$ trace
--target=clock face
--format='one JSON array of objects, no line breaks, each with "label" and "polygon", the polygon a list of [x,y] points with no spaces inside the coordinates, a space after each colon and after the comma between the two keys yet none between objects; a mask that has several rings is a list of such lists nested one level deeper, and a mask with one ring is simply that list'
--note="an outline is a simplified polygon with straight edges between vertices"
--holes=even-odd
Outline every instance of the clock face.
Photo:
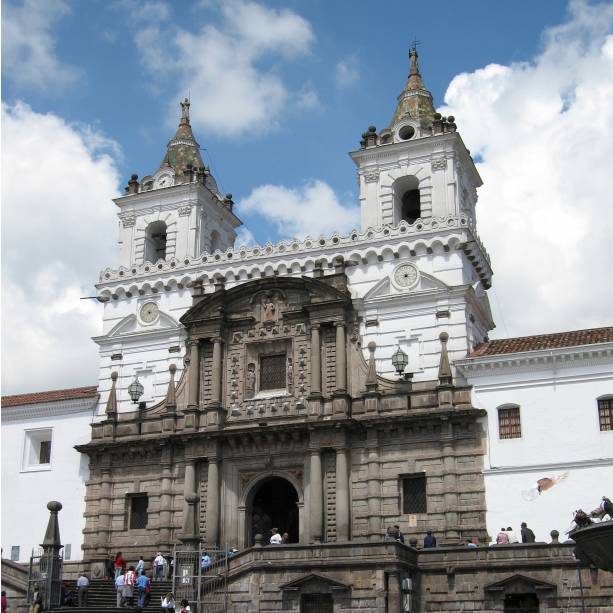
[{"label": "clock face", "polygon": [[419,277],[419,273],[416,267],[411,264],[402,264],[395,269],[394,276],[394,281],[397,286],[401,288],[409,288],[413,286],[417,283]]},{"label": "clock face", "polygon": [[151,323],[155,321],[158,317],[159,311],[157,304],[153,303],[147,303],[143,305],[140,311],[140,317],[143,323]]},{"label": "clock face", "polygon": [[171,185],[171,177],[168,175],[163,175],[158,178],[157,184],[158,188],[160,188],[167,187]]}]

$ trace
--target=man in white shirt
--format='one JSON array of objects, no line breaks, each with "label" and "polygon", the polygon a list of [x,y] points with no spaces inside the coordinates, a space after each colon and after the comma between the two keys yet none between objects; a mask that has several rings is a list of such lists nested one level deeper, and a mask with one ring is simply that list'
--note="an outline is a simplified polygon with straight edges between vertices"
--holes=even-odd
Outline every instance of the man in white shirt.
[{"label": "man in white shirt", "polygon": [[88,601],[88,593],[89,581],[85,575],[80,574],[78,578],[76,583],[77,587],[78,605],[79,608],[87,607]]},{"label": "man in white shirt", "polygon": [[163,576],[164,566],[165,560],[160,551],[158,551],[157,555],[154,559],[154,568],[155,572],[154,581],[163,581]]},{"label": "man in white shirt", "polygon": [[283,544],[282,543],[282,537],[279,533],[278,529],[276,528],[272,528],[271,533],[272,531],[272,535],[270,539],[270,544],[275,545]]},{"label": "man in white shirt", "polygon": [[117,604],[117,608],[121,608],[123,603],[123,598],[122,596],[124,584],[124,575],[120,574],[115,581],[116,592]]}]

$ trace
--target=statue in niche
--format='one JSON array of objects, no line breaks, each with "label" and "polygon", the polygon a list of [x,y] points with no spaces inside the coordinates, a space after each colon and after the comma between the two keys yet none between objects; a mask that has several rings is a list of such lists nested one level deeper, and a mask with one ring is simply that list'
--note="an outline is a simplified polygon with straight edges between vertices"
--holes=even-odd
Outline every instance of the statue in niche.
[{"label": "statue in niche", "polygon": [[286,369],[287,388],[289,393],[293,393],[293,383],[294,377],[293,362],[291,357],[287,357],[287,371]]},{"label": "statue in niche", "polygon": [[263,304],[263,318],[264,322],[274,322],[276,319],[276,306],[272,299],[272,295],[269,294],[264,297]]},{"label": "statue in niche", "polygon": [[256,376],[255,367],[255,363],[249,363],[246,375],[245,382],[245,386],[246,390],[245,395],[246,398],[252,398],[255,392]]}]

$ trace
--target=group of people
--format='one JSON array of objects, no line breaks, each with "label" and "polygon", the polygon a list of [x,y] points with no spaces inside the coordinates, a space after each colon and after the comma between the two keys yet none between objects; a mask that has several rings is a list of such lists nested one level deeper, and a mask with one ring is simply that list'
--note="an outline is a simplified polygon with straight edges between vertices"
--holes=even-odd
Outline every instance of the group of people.
[{"label": "group of people", "polygon": [[133,607],[135,594],[137,597],[137,605],[139,609],[144,609],[150,601],[151,579],[143,572],[139,575],[134,566],[130,566],[124,574],[118,574],[115,581],[117,603],[117,608],[126,607]]},{"label": "group of people", "polygon": [[384,541],[393,541],[403,543],[406,541],[398,525],[394,525],[387,528],[384,538]]},{"label": "group of people", "polygon": [[[499,545],[514,544],[520,542],[512,527],[508,526],[505,530],[504,526],[497,535],[495,541]],[[521,543],[535,543],[535,536],[533,531],[527,526],[526,522],[522,522],[520,534],[521,538]]]},{"label": "group of people", "polygon": [[288,544],[289,542],[289,534],[285,531],[282,535],[277,528],[273,527],[271,530],[271,536],[269,540],[271,545],[275,545]]},{"label": "group of people", "polygon": [[[172,559],[169,563],[159,550],[152,561],[153,575],[153,581],[162,581],[164,578],[164,570],[166,566],[171,567]],[[116,579],[121,575],[126,574],[127,563],[121,552],[118,552],[113,561],[109,565],[109,575]],[[140,556],[139,560],[133,568],[137,576],[145,575],[145,562],[143,556]]]},{"label": "group of people", "polygon": [[[161,599],[161,607],[164,613],[175,613],[177,608],[174,596],[172,593],[168,593],[166,596]],[[178,609],[178,613],[191,613],[191,608],[188,599],[184,599],[180,601]]]}]

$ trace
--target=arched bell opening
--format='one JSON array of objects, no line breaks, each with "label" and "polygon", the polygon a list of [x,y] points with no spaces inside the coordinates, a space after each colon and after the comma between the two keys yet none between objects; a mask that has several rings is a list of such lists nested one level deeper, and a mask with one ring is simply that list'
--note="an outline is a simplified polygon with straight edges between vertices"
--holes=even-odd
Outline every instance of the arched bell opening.
[{"label": "arched bell opening", "polygon": [[395,218],[396,225],[402,221],[412,224],[422,216],[419,183],[417,177],[413,176],[406,176],[398,179],[394,182]]},{"label": "arched bell opening", "polygon": [[271,476],[262,480],[253,488],[248,497],[246,508],[246,547],[254,545],[256,535],[261,534],[263,538],[263,545],[269,545],[273,527],[282,535],[288,533],[288,543],[298,543],[300,538],[299,495],[293,484],[288,480],[279,476]]},{"label": "arched bell opening", "polygon": [[154,263],[161,259],[166,260],[167,224],[163,221],[156,221],[148,225],[145,232],[145,260]]}]

